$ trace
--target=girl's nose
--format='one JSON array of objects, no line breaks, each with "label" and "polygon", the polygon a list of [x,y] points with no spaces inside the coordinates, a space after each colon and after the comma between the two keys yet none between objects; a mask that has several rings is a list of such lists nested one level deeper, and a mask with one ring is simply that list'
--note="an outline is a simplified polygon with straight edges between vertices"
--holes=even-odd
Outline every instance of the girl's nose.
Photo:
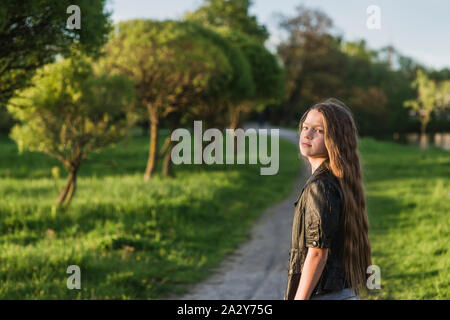
[{"label": "girl's nose", "polygon": [[305,133],[305,137],[308,138],[312,139],[312,131],[311,131],[312,129],[310,128],[308,129],[307,129]]}]

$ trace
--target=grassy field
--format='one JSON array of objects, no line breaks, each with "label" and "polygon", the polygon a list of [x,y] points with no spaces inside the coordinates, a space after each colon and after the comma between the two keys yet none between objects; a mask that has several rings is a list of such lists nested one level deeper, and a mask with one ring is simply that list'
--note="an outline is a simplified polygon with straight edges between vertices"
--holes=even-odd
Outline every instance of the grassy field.
[{"label": "grassy field", "polygon": [[[28,153],[18,156],[15,144],[4,136],[0,140],[0,298],[37,299],[74,299],[162,299],[172,293],[182,293],[186,284],[200,281],[240,242],[246,239],[251,224],[268,205],[284,198],[289,193],[292,179],[299,165],[296,145],[280,140],[280,173],[274,176],[259,176],[259,165],[207,166],[175,166],[176,180],[157,176],[149,183],[142,182],[147,152],[147,138],[136,137],[92,156],[82,165],[77,193],[69,210],[63,213],[51,210],[58,193],[64,182],[63,170],[59,179],[52,178],[52,168],[59,163],[40,154]],[[365,138],[360,140],[360,150],[369,213],[373,263],[381,268],[381,290],[372,290],[364,299],[450,299],[449,271],[450,153],[436,148],[429,148],[422,159],[418,148]],[[68,290],[66,267],[72,264],[79,265],[82,273],[82,290]]]},{"label": "grassy field", "polygon": [[[172,293],[182,293],[186,284],[200,281],[240,242],[246,239],[253,221],[271,204],[281,200],[288,195],[299,166],[296,146],[280,139],[280,172],[275,176],[261,176],[258,171],[262,165],[215,165],[209,166],[189,165],[175,166],[176,180],[157,175],[148,183],[144,183],[143,177],[148,151],[148,137],[134,137],[89,157],[80,169],[76,194],[68,211],[58,212],[52,209],[59,191],[64,185],[66,174],[60,167],[60,178],[54,178],[58,162],[39,153],[25,153],[18,156],[16,144],[5,136],[0,136],[0,299],[162,299]],[[81,290],[69,290],[65,284],[69,276],[66,272],[68,265],[78,265],[81,270]]]},{"label": "grassy field", "polygon": [[364,139],[360,146],[370,224],[370,238],[372,246],[373,263],[381,268],[381,289],[372,291],[367,298],[378,299],[450,299],[450,277],[449,264],[450,258],[448,250],[450,246],[449,222],[450,214],[450,152],[432,147],[427,150],[425,158],[421,158],[418,147],[377,141],[370,139]]}]

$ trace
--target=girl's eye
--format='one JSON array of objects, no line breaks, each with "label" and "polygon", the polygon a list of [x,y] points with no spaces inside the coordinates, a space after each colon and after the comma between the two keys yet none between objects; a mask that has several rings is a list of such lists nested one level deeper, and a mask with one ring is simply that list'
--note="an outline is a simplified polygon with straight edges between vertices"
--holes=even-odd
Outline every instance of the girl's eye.
[{"label": "girl's eye", "polygon": [[[323,133],[323,130],[319,129],[315,129],[316,132]],[[306,129],[307,131],[308,127],[307,126],[303,126],[302,129],[302,130]]]}]

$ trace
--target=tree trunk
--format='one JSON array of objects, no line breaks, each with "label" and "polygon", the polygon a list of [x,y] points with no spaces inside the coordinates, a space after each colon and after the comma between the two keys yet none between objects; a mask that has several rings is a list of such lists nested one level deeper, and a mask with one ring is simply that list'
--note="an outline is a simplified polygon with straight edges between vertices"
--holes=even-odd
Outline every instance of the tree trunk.
[{"label": "tree trunk", "polygon": [[166,152],[167,148],[168,148],[171,141],[171,139],[170,135],[168,136],[167,136],[162,147],[161,148],[161,149],[158,154],[158,157],[159,159],[163,157],[163,156]]},{"label": "tree trunk", "polygon": [[71,179],[69,175],[69,179],[68,179],[65,187],[61,190],[56,203],[57,206],[60,206],[64,200],[66,196],[68,191],[71,184]]},{"label": "tree trunk", "polygon": [[147,181],[150,179],[156,169],[158,158],[158,148],[159,120],[157,116],[152,116],[150,120],[151,122],[150,129],[151,127],[150,134],[150,140],[149,155],[146,169],[145,171],[144,180]]},{"label": "tree trunk", "polygon": [[69,176],[66,185],[61,191],[56,203],[57,207],[67,207],[70,203],[75,192],[76,186],[76,180],[77,168],[71,168],[69,172]]},{"label": "tree trunk", "polygon": [[[240,124],[240,106],[239,106],[235,108],[230,108],[230,129],[232,129],[233,134]],[[237,139],[238,138],[234,137],[233,138],[234,144],[233,142],[234,148],[234,155],[237,156]]]},{"label": "tree trunk", "polygon": [[173,147],[173,141],[169,141],[168,147],[166,153],[164,157],[163,164],[162,173],[165,177],[166,176],[174,177],[174,173],[172,167],[171,154]]},{"label": "tree trunk", "polygon": [[427,142],[426,131],[426,127],[428,123],[430,118],[429,113],[427,113],[424,117],[421,122],[420,144],[421,153],[421,157],[422,159],[425,158],[425,150],[427,146],[428,140]]},{"label": "tree trunk", "polygon": [[66,208],[67,208],[71,202],[76,190],[76,171],[73,173],[72,182],[70,186],[66,197],[63,205],[65,209]]}]

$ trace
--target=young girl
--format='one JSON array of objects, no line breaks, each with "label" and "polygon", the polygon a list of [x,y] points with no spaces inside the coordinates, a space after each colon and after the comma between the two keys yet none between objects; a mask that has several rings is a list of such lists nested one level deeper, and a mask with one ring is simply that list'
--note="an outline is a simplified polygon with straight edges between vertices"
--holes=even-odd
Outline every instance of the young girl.
[{"label": "young girl", "polygon": [[299,124],[300,137],[299,142],[301,155],[307,160],[311,167],[312,174],[307,181],[295,205],[295,212],[293,222],[287,286],[284,300],[298,299],[359,299],[360,289],[365,288],[367,277],[366,271],[371,262],[371,253],[368,232],[369,225],[366,210],[366,205],[357,146],[357,129],[350,110],[339,100],[331,98],[317,104],[308,109],[302,117]]}]

